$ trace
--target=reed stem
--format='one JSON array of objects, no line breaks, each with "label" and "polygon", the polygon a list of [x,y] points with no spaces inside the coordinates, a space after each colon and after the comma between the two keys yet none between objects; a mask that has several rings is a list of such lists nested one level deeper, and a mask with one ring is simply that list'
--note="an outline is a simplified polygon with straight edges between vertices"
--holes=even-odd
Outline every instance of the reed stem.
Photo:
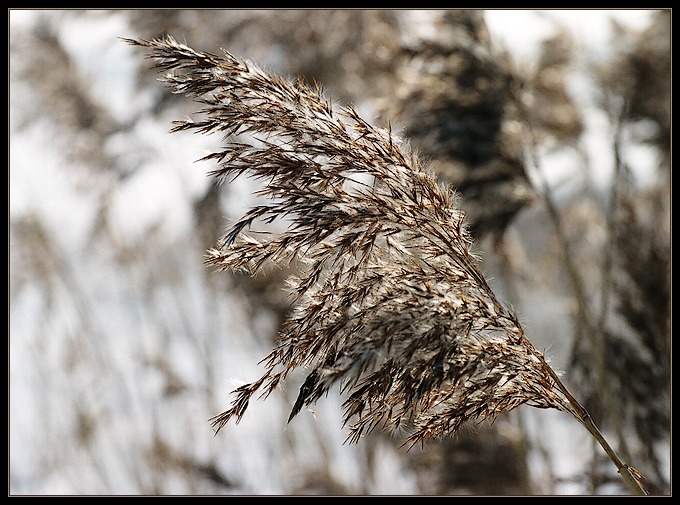
[{"label": "reed stem", "polygon": [[647,495],[649,494],[638,478],[635,476],[640,474],[634,468],[623,462],[619,456],[609,444],[587,411],[574,397],[569,391],[555,371],[546,363],[547,370],[555,382],[559,390],[564,394],[573,410],[569,411],[591,434],[604,450],[607,455],[614,464],[629,490],[636,495]]}]

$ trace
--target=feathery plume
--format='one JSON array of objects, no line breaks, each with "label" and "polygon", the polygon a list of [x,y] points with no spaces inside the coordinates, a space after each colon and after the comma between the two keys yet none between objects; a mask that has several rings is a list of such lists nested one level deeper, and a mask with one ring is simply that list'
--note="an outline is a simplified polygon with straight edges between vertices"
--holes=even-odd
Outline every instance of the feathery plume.
[{"label": "feathery plume", "polygon": [[[480,270],[463,213],[458,209],[453,191],[438,184],[404,142],[389,131],[372,127],[351,107],[335,109],[318,88],[272,75],[224,50],[222,56],[194,50],[168,37],[149,41],[125,39],[131,44],[146,47],[168,86],[202,103],[201,120],[178,122],[172,131],[220,132],[226,138],[224,148],[203,158],[218,163],[211,173],[219,182],[245,174],[264,181],[260,194],[267,202],[253,207],[231,227],[220,245],[208,251],[207,263],[221,269],[255,273],[268,264],[299,265],[299,275],[289,278],[294,307],[271,353],[263,360],[266,370],[260,379],[237,388],[230,408],[211,420],[218,431],[230,420],[240,421],[254,395],[266,397],[296,368],[308,371],[288,421],[336,386],[344,396],[344,424],[349,427],[350,443],[376,428],[408,433],[405,445],[454,434],[465,422],[490,420],[523,404],[568,412],[591,431],[597,429],[537,349],[528,340],[515,314],[497,299]],[[253,232],[254,226],[280,221],[286,228],[277,234]],[[620,471],[628,466],[615,461]]]}]

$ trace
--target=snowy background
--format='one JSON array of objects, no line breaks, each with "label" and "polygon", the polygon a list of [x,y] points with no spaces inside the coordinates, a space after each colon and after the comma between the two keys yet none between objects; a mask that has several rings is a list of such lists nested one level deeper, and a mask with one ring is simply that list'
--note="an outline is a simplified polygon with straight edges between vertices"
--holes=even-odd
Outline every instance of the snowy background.
[{"label": "snowy background", "polygon": [[[9,87],[9,495],[218,494],[494,494],[481,488],[440,487],[441,454],[418,449],[407,452],[388,436],[375,433],[357,445],[345,445],[340,398],[330,396],[286,426],[286,417],[297,393],[294,386],[262,402],[253,402],[241,424],[230,424],[215,437],[208,419],[226,408],[234,385],[260,377],[259,360],[266,355],[285,307],[284,297],[264,282],[254,284],[203,267],[203,251],[223,233],[225,218],[238,216],[248,203],[247,181],[213,194],[207,172],[211,167],[195,161],[216,146],[218,138],[168,133],[172,120],[183,119],[196,109],[188,99],[169,96],[139,51],[123,43],[119,37],[148,38],[166,32],[198,49],[214,52],[227,45],[209,31],[221,23],[225,32],[241,23],[264,23],[267,12],[214,11],[214,25],[202,26],[205,18],[187,11],[164,19],[164,11],[40,11],[9,10],[10,49]],[[541,43],[559,30],[570,34],[576,51],[567,85],[582,112],[585,129],[583,136],[595,186],[606,187],[612,176],[613,154],[600,146],[611,142],[605,114],[594,105],[588,77],[592,64],[612,58],[611,21],[635,33],[648,27],[654,11],[496,11],[484,13],[492,44],[509,50],[518,68],[529,68],[538,56]],[[563,413],[521,407],[499,422],[499,428],[526,441],[526,483],[513,491],[518,494],[625,494],[616,477],[594,489],[585,477],[598,450],[584,429]],[[535,288],[513,301],[532,341],[550,357],[557,370],[568,368],[571,306],[563,292]],[[255,45],[244,30],[234,35],[234,51],[286,74],[287,57],[276,45]],[[563,151],[546,151],[540,162],[549,184],[564,189],[571,177],[580,177],[579,163]],[[624,153],[639,186],[654,185],[658,162],[650,146],[630,143]],[[433,11],[401,11],[403,24],[415,32],[432,30]],[[670,483],[670,426],[656,449],[665,482]],[[218,200],[221,215],[201,213],[212,197]],[[491,252],[484,266],[492,277],[499,264]],[[357,104],[370,116],[371,101]],[[532,215],[540,223],[540,209]]]}]

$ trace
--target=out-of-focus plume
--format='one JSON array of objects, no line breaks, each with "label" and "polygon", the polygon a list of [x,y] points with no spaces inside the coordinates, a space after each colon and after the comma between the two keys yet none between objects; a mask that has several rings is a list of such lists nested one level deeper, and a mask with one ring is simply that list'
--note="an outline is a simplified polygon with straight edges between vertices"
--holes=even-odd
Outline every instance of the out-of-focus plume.
[{"label": "out-of-focus plume", "polygon": [[521,130],[513,104],[516,82],[505,59],[492,51],[482,11],[474,10],[443,11],[436,23],[436,37],[422,36],[403,48],[404,63],[401,72],[402,83],[397,100],[390,103],[386,112],[404,126],[404,132],[421,154],[430,159],[439,178],[451,184],[462,196],[462,205],[468,214],[473,235],[478,238],[491,234],[500,236],[521,208],[533,201],[534,194],[525,172],[522,149]]}]

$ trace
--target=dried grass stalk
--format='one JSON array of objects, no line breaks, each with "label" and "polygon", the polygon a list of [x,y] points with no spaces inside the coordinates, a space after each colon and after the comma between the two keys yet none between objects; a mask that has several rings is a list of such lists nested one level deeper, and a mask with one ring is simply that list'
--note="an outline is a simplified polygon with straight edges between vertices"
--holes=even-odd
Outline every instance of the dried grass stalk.
[{"label": "dried grass stalk", "polygon": [[[430,438],[453,435],[465,422],[490,420],[523,404],[568,412],[606,444],[582,406],[576,402],[540,352],[529,342],[515,314],[496,298],[479,268],[465,220],[451,189],[440,186],[399,138],[364,121],[352,106],[335,110],[318,88],[270,75],[253,64],[224,51],[222,56],[194,50],[170,38],[126,41],[147,48],[166,85],[203,103],[202,120],[178,122],[172,131],[220,132],[227,139],[224,148],[203,158],[218,163],[212,175],[222,182],[244,173],[262,180],[266,203],[254,206],[232,226],[221,245],[208,251],[207,263],[218,268],[255,273],[269,263],[300,265],[300,275],[289,279],[294,298],[293,310],[270,354],[263,361],[267,369],[259,380],[237,388],[230,408],[211,420],[218,431],[230,420],[240,421],[254,395],[267,396],[296,368],[308,371],[288,420],[336,387],[346,396],[344,424],[349,427],[349,442],[377,428],[407,433],[405,444],[423,443]],[[286,224],[283,232],[275,234],[254,233],[253,227],[278,220]],[[633,491],[641,491],[627,466],[616,458],[615,462]]]}]

